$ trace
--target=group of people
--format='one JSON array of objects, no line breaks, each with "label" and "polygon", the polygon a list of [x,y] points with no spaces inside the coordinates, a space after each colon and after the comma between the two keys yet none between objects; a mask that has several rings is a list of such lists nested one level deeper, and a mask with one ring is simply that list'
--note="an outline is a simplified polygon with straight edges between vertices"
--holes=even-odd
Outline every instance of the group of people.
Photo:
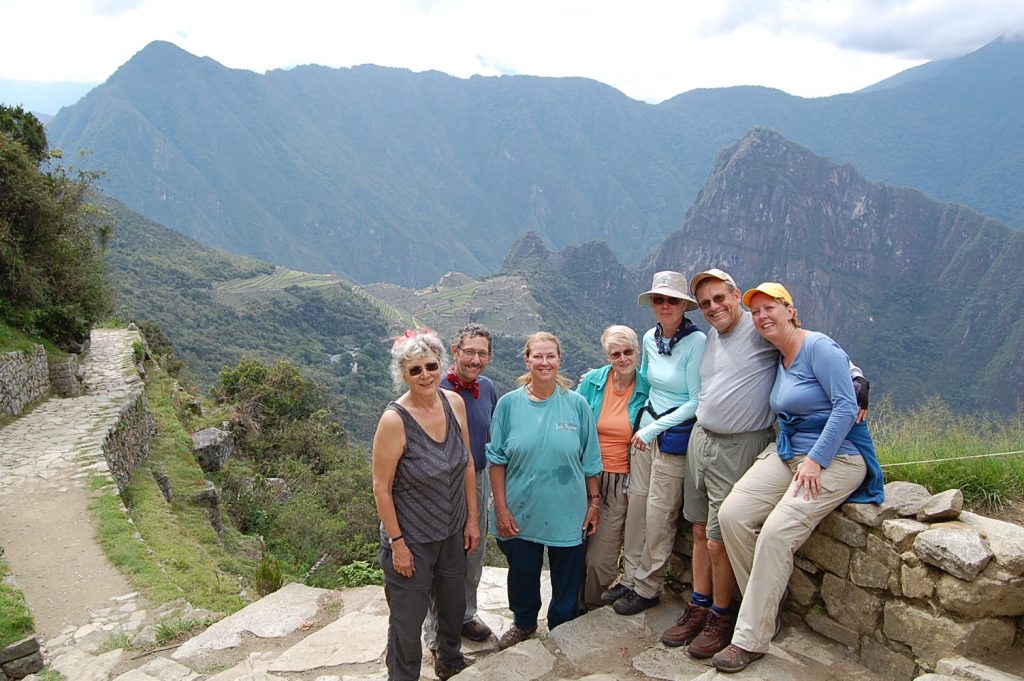
[{"label": "group of people", "polygon": [[[436,676],[445,680],[466,668],[459,638],[483,641],[493,634],[475,610],[488,527],[509,564],[507,594],[514,621],[498,640],[503,649],[534,636],[541,607],[540,578],[546,552],[552,591],[546,615],[550,630],[588,610],[608,605],[621,615],[635,615],[659,603],[665,568],[673,550],[679,510],[693,526],[693,595],[676,623],[661,635],[664,645],[680,646],[724,672],[737,672],[764,655],[781,624],[780,613],[796,552],[821,520],[844,501],[882,502],[882,478],[865,422],[868,381],[831,337],[803,329],[791,296],[783,285],[769,281],[742,293],[729,273],[712,268],[688,280],[679,272],[659,272],[637,302],[652,309],[657,324],[640,338],[627,325],[608,326],[600,340],[608,365],[585,373],[578,385],[560,372],[562,348],[557,336],[536,332],[525,342],[519,387],[498,398],[493,383],[482,374],[494,353],[491,332],[477,323],[460,328],[451,345],[451,365],[441,341],[430,330],[409,331],[392,346],[392,374],[403,394],[384,410],[373,443],[373,488],[381,518],[381,564],[391,613],[386,657],[389,679],[417,679],[421,668],[421,635],[433,653]],[[710,327],[706,335],[685,314],[699,308]]]}]

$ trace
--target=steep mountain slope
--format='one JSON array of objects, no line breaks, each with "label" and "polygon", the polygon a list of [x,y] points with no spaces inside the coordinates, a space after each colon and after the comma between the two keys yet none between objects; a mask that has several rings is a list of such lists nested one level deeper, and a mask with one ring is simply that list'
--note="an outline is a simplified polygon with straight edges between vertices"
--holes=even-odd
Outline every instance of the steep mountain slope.
[{"label": "steep mountain slope", "polygon": [[647,270],[679,268],[689,274],[714,265],[731,272],[743,288],[765,280],[778,280],[790,287],[806,327],[834,335],[875,380],[877,386],[906,404],[936,392],[959,408],[1013,410],[1024,400],[1024,321],[1013,308],[1024,296],[1024,234],[960,206],[934,202],[920,192],[866,181],[852,166],[833,163],[767,129],[756,129],[723,153],[682,226],[660,246]]},{"label": "steep mountain slope", "polygon": [[1024,226],[1024,193],[1018,191],[1024,165],[1024,43],[1001,41],[880,90],[809,100],[754,87],[692,91],[652,107],[590,80],[522,77],[456,79],[436,72],[421,73],[367,66],[345,70],[308,66],[261,75],[229,69],[161,42],[149,45],[76,105],[62,110],[49,127],[50,142],[69,153],[86,146],[94,153],[82,163],[108,171],[108,191],[138,211],[205,242],[307,271],[336,272],[361,282],[388,281],[423,287],[451,269],[477,276],[494,270],[518,235],[531,228],[555,249],[596,239],[608,241],[624,262],[636,262],[677,225],[713,165],[716,154],[754,126],[764,125],[841,162],[853,162],[866,176],[962,203],[1019,227]]}]

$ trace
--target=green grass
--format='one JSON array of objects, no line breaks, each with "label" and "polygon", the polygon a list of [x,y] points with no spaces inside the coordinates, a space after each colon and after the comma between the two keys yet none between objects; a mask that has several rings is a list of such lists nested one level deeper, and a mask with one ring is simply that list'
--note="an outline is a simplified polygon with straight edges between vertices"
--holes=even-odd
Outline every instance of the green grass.
[{"label": "green grass", "polygon": [[162,646],[172,642],[186,639],[192,633],[206,625],[205,623],[195,618],[185,617],[175,615],[161,618],[156,625],[155,641],[158,646]]},{"label": "green grass", "polygon": [[[932,398],[920,407],[906,413],[896,414],[885,401],[872,408],[871,429],[886,481],[904,480],[921,484],[934,493],[958,487],[963,493],[966,503],[981,510],[989,509],[999,511],[1007,502],[1024,498],[1024,454],[985,458],[966,459],[962,457],[1024,450],[1024,407],[1015,416],[1005,417],[957,413],[937,398]],[[912,465],[889,465],[923,461]]]},{"label": "green grass", "polygon": [[221,293],[246,293],[281,290],[290,286],[311,287],[334,286],[338,285],[342,282],[338,277],[331,275],[306,273],[279,267],[272,274],[263,274],[243,279],[235,279],[224,282],[215,286],[215,290]]},{"label": "green grass", "polygon": [[[255,571],[255,541],[228,528],[220,537],[212,526],[207,509],[190,504],[189,497],[204,487],[205,479],[191,452],[191,438],[176,417],[171,401],[172,382],[161,370],[151,367],[147,395],[158,426],[158,433],[151,442],[151,466],[160,466],[167,472],[174,495],[171,504],[166,502],[149,468],[139,468],[122,496],[130,514],[126,516],[112,486],[92,503],[92,509],[97,521],[97,535],[101,545],[113,563],[124,571],[139,589],[157,603],[183,597],[197,607],[230,614],[245,605],[239,593],[239,574],[246,585]],[[137,530],[145,542],[134,539]]]},{"label": "green grass", "polygon": [[23,596],[20,591],[11,586],[4,584],[2,580],[9,574],[9,566],[0,558],[0,648],[31,635],[34,630],[34,623]]},{"label": "green grass", "polygon": [[62,358],[67,355],[62,351],[51,341],[41,337],[28,335],[16,329],[0,318],[0,354],[14,351],[33,352],[35,344],[42,345],[45,349],[49,358],[54,359]]}]

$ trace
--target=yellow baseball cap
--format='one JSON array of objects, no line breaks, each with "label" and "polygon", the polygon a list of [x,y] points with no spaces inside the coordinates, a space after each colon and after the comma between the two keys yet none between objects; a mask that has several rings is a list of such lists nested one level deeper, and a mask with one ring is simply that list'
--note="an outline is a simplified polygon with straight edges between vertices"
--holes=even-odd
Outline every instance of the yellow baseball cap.
[{"label": "yellow baseball cap", "polygon": [[788,291],[782,284],[775,282],[763,282],[756,287],[748,290],[744,294],[742,300],[744,304],[749,308],[750,302],[754,295],[758,293],[762,293],[771,297],[782,300],[789,305],[793,305],[793,301],[792,297]]}]

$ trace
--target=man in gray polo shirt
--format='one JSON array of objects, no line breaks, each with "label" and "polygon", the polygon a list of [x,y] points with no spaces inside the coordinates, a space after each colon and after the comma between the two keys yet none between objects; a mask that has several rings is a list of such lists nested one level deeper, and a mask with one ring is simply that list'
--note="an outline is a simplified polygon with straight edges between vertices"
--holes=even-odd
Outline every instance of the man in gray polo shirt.
[{"label": "man in gray polo shirt", "polygon": [[[701,386],[694,429],[689,442],[684,490],[683,515],[693,525],[693,593],[690,602],[675,625],[664,632],[661,641],[669,646],[688,645],[688,653],[695,658],[709,658],[729,644],[737,612],[731,607],[736,581],[723,542],[716,514],[722,502],[757,457],[774,439],[773,414],[769,401],[779,361],[779,352],[756,332],[750,313],[741,306],[741,293],[731,276],[718,268],[695,274],[689,285],[707,322],[711,325],[700,370]],[[856,386],[861,407],[866,407],[866,383]],[[862,379],[860,371],[851,365],[851,372]]]}]

